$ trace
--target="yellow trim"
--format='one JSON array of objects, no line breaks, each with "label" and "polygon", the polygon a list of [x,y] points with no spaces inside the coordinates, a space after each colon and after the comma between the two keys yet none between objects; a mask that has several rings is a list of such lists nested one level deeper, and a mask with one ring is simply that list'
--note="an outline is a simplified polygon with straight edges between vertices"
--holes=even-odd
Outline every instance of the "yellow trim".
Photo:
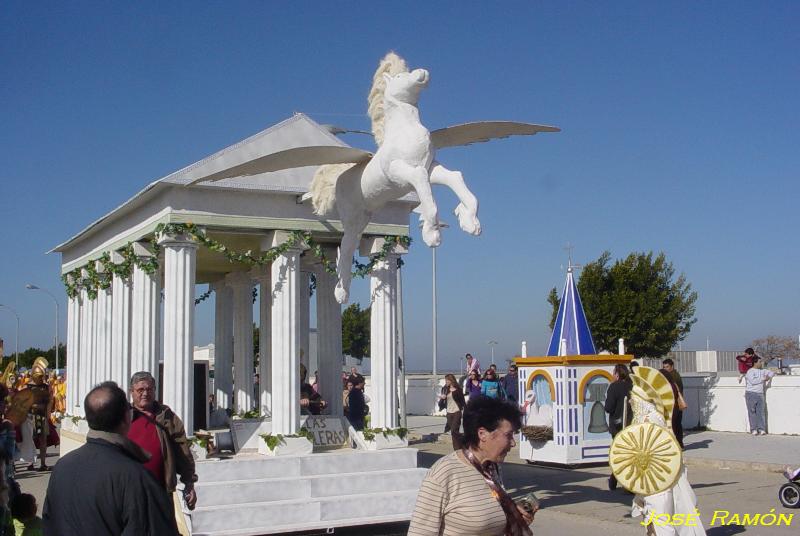
[{"label": "yellow trim", "polygon": [[622,355],[607,354],[603,355],[584,355],[562,356],[524,357],[516,357],[512,360],[519,366],[548,366],[559,365],[557,366],[591,364],[604,365],[627,364],[634,359],[634,355]]},{"label": "yellow trim", "polygon": [[591,371],[584,376],[580,382],[578,390],[578,398],[579,404],[585,403],[585,399],[584,390],[587,383],[592,379],[599,376],[607,379],[611,382],[615,381],[614,380],[613,375],[606,371],[601,369],[597,369]]},{"label": "yellow trim", "polygon": [[531,389],[533,380],[538,375],[544,376],[548,383],[551,395],[551,400],[555,403],[556,398],[555,391],[554,383],[552,378],[548,372],[542,369],[536,369],[530,373],[527,379],[526,384],[526,390]]}]

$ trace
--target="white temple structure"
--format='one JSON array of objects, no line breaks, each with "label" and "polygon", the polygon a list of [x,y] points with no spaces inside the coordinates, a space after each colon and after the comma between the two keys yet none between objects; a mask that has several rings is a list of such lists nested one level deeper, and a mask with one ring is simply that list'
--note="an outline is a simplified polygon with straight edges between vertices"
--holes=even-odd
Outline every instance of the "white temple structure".
[{"label": "white temple structure", "polygon": [[[89,390],[100,381],[113,380],[126,389],[132,372],[146,369],[156,377],[162,400],[184,420],[188,436],[208,422],[206,378],[196,378],[193,356],[196,286],[208,283],[215,296],[214,334],[215,356],[214,392],[218,406],[242,413],[257,407],[270,434],[290,436],[301,430],[300,365],[309,355],[310,278],[315,278],[317,349],[321,396],[329,403],[326,413],[335,419],[342,414],[341,351],[341,307],[334,295],[337,276],[326,270],[319,253],[335,262],[342,228],[335,216],[319,217],[300,196],[308,191],[316,167],[301,167],[187,186],[194,181],[296,146],[348,146],[306,115],[299,114],[157,181],[56,248],[62,256],[62,271],[68,291],[68,322],[67,413],[76,417],[74,425],[66,418],[61,447],[63,453],[82,444],[85,435],[82,402]],[[198,462],[198,508],[190,516],[196,534],[213,534],[220,527],[239,530],[241,534],[293,530],[408,519],[424,470],[416,468],[416,452],[401,441],[392,452],[350,450],[309,454],[318,462],[304,462],[299,456],[242,461]],[[361,255],[380,259],[367,276],[371,282],[371,428],[398,428],[396,297],[398,257],[408,251],[392,238],[408,236],[410,212],[419,203],[413,193],[389,203],[372,215],[360,244]],[[254,394],[253,341],[253,298],[256,287],[260,319],[260,393]],[[334,473],[359,470],[361,490],[343,489],[353,480]],[[251,262],[277,246],[272,262]],[[291,483],[269,481],[276,476],[293,478]],[[382,470],[381,478],[372,478],[362,473]],[[255,479],[243,492],[242,479]],[[359,500],[357,493],[365,493],[372,501]],[[296,499],[297,509],[285,502]]]}]

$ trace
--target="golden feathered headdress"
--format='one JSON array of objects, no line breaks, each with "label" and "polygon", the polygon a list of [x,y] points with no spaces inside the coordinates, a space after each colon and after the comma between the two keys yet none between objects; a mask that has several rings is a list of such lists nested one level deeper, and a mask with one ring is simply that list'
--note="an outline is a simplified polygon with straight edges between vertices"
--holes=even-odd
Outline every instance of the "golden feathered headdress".
[{"label": "golden feathered headdress", "polygon": [[34,376],[40,375],[44,375],[49,364],[46,358],[40,356],[35,359],[31,368],[31,375]]},{"label": "golden feathered headdress", "polygon": [[637,366],[632,377],[635,386],[641,386],[641,381],[637,383],[636,379],[637,377],[649,385],[655,393],[656,397],[650,401],[659,406],[663,414],[667,423],[671,422],[672,413],[675,405],[675,397],[669,380],[659,371],[653,368],[644,366]]}]

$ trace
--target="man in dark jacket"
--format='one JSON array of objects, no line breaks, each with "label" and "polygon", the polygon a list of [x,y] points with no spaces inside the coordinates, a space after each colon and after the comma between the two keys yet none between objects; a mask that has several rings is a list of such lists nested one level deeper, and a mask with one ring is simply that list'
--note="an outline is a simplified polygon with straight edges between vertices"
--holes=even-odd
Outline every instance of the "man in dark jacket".
[{"label": "man in dark jacket", "polygon": [[83,536],[91,534],[130,536],[168,536],[177,535],[173,506],[168,494],[141,464],[149,457],[144,451],[125,437],[132,421],[126,393],[113,382],[105,382],[91,390],[83,402],[89,429],[86,444],[62,457],[55,467],[49,482],[43,509],[44,534],[55,536]]},{"label": "man in dark jacket", "polygon": [[507,399],[517,405],[519,405],[519,391],[517,367],[517,364],[511,364],[508,369],[506,376],[502,378],[501,382],[505,391]]},{"label": "man in dark jacket", "polygon": [[[605,412],[608,413],[608,427],[612,438],[627,425],[632,421],[632,412],[629,404],[632,387],[632,383],[628,369],[625,365],[621,364],[615,365],[613,376],[615,380],[609,385],[604,406]],[[608,485],[610,490],[614,490],[617,486],[617,480],[613,473],[609,478]],[[624,418],[627,422],[622,422]]]}]

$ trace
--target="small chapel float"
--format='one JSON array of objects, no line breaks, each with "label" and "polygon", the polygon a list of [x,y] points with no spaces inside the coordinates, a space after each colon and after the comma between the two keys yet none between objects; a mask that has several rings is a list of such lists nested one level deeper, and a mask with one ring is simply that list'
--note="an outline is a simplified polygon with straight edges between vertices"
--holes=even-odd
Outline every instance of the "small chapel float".
[{"label": "small chapel float", "polygon": [[569,263],[565,285],[546,357],[517,357],[513,360],[518,366],[520,398],[524,415],[520,444],[520,458],[533,463],[554,464],[568,466],[608,461],[608,451],[612,440],[608,429],[604,407],[606,392],[613,379],[613,369],[616,364],[629,364],[633,357],[629,355],[597,354],[573,276],[573,265]]}]

